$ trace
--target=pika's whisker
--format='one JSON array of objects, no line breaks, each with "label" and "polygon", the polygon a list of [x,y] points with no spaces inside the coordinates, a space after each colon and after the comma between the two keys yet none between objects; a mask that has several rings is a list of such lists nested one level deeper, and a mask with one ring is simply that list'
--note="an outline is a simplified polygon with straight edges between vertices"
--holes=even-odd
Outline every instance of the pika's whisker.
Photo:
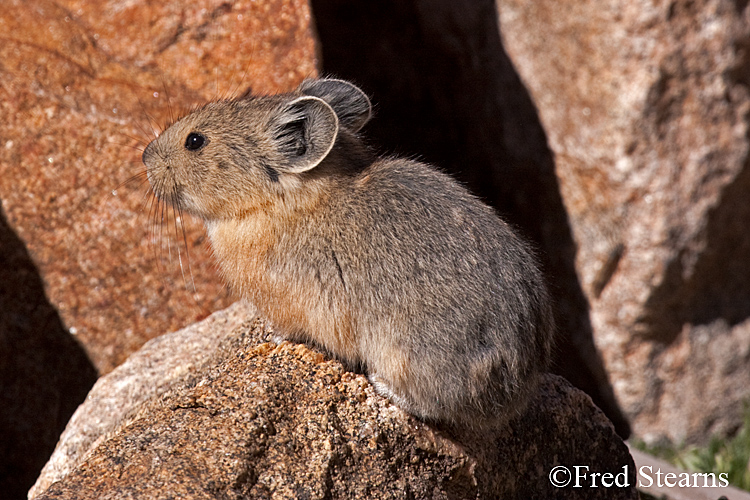
[{"label": "pika's whisker", "polygon": [[119,183],[113,190],[113,193],[117,191],[128,184],[137,183],[136,187],[141,187],[144,183],[148,182],[146,169],[131,176],[125,180]]},{"label": "pika's whisker", "polygon": [[[246,77],[249,70],[251,63],[252,65],[252,60],[246,64],[240,79],[237,83],[232,89],[231,87],[227,96],[230,100],[238,97],[240,89],[241,89]],[[247,92],[242,93],[246,94]]]},{"label": "pika's whisker", "polygon": [[162,259],[163,258],[162,247],[162,242],[160,238],[157,238],[158,214],[161,201],[154,195],[151,199],[149,205],[149,218],[150,222],[149,235],[149,243],[153,253],[153,257],[157,264],[157,268],[161,276],[165,275]]},{"label": "pika's whisker", "polygon": [[[172,205],[173,222],[175,243],[179,263],[185,289],[189,292],[186,275],[180,248],[178,225],[178,221],[181,226],[183,234],[183,241],[185,246],[185,250],[188,269],[190,270],[189,252],[184,229],[184,223],[182,219],[178,214],[179,208],[179,202]],[[189,272],[192,278],[192,271]]]},{"label": "pika's whisker", "polygon": [[[148,203],[150,207],[150,204],[154,202],[152,201],[155,196],[152,190],[150,184],[147,189],[146,189],[141,197],[138,202],[139,212],[143,213],[146,211],[147,203]],[[144,182],[148,182],[147,178]]]},{"label": "pika's whisker", "polygon": [[129,134],[123,133],[122,135],[130,139],[137,144],[122,144],[122,146],[132,148],[137,150],[142,153],[145,149],[145,148],[149,141],[144,141],[144,139],[136,137]]},{"label": "pika's whisker", "polygon": [[108,142],[124,148],[131,148],[136,150],[142,152],[144,148],[139,146],[128,143],[122,143],[117,141],[111,140],[108,141]]},{"label": "pika's whisker", "polygon": [[167,263],[171,267],[175,266],[174,265],[173,247],[172,240],[169,235],[168,215],[169,205],[165,203],[163,206],[163,217],[161,223],[160,229],[161,233],[160,239],[166,246]]},{"label": "pika's whisker", "polygon": [[174,111],[172,107],[171,100],[168,90],[168,87],[164,78],[164,74],[160,70],[162,85],[166,99],[167,103],[168,115],[169,119],[169,123],[174,123],[175,117]]},{"label": "pika's whisker", "polygon": [[136,122],[136,126],[138,127],[145,137],[151,137],[155,139],[159,136],[159,130],[164,130],[158,126],[158,121],[155,120],[153,116],[148,113],[145,106],[142,101],[138,95],[135,95],[143,114],[147,119],[148,126],[150,129],[150,133],[147,128],[144,128],[142,122]]},{"label": "pika's whisker", "polygon": [[193,289],[193,293],[197,293],[195,285],[195,281],[192,269],[190,256],[189,251],[189,246],[187,241],[187,237],[185,227],[184,216],[181,204],[177,204],[177,208],[179,216],[183,242],[185,246],[189,273]]}]

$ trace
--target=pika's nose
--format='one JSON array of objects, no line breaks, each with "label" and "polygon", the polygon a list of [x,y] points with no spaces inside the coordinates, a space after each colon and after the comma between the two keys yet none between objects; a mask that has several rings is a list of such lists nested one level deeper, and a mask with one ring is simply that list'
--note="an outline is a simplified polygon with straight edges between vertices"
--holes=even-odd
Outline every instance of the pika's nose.
[{"label": "pika's nose", "polygon": [[143,152],[142,157],[142,161],[148,168],[150,159],[153,157],[154,151],[154,141],[153,141],[147,145]]}]

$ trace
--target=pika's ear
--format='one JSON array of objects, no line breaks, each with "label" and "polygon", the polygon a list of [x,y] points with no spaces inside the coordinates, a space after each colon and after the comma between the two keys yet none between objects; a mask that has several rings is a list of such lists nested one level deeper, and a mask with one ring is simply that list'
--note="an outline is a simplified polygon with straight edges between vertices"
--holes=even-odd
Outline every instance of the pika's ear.
[{"label": "pika's ear", "polygon": [[298,90],[307,95],[318,97],[326,101],[334,110],[342,126],[347,128],[354,132],[359,131],[372,116],[372,106],[370,100],[364,92],[352,83],[337,79],[309,79],[302,82]]},{"label": "pika's ear", "polygon": [[339,128],[339,121],[333,109],[322,99],[310,96],[304,96],[295,99],[285,104],[274,118],[271,125],[272,137],[287,163],[281,169],[293,173],[300,173],[316,167],[330,152],[335,142]]}]

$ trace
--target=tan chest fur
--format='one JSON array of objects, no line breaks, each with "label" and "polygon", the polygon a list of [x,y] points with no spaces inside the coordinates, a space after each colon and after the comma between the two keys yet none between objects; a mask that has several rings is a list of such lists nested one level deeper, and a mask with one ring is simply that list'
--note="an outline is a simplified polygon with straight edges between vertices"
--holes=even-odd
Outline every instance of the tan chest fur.
[{"label": "tan chest fur", "polygon": [[235,292],[255,305],[264,316],[271,321],[281,336],[300,341],[312,341],[354,363],[360,362],[352,323],[348,297],[334,284],[314,279],[312,271],[304,266],[291,267],[279,259],[279,242],[285,229],[279,226],[278,219],[274,220],[262,214],[240,219],[224,220],[207,224],[208,233],[216,256],[225,279]]}]

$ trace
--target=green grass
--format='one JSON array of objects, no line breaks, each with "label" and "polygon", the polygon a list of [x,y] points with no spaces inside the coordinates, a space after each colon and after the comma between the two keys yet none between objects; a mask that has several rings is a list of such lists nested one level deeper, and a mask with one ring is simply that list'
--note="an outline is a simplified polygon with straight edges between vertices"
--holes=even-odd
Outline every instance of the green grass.
[{"label": "green grass", "polygon": [[716,474],[726,473],[730,484],[739,488],[750,491],[750,405],[745,406],[743,425],[735,436],[731,438],[724,438],[714,437],[706,447],[687,446],[678,446],[674,447],[662,446],[650,447],[641,442],[634,442],[635,447],[645,452],[668,461],[680,468],[693,472],[712,472]]}]

